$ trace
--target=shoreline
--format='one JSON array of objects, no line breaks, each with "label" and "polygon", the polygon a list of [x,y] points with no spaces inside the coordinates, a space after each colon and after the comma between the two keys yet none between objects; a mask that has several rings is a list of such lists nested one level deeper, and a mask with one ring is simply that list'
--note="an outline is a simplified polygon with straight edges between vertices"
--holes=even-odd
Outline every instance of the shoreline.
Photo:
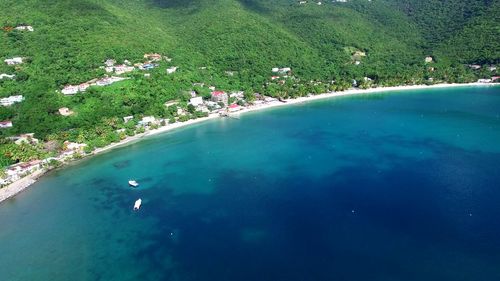
[{"label": "shoreline", "polygon": [[[306,102],[327,99],[336,97],[360,94],[367,94],[400,91],[428,89],[463,87],[475,87],[480,86],[487,87],[498,86],[499,84],[480,83],[474,82],[475,83],[453,84],[418,85],[402,86],[383,87],[364,89],[351,89],[339,92],[333,92],[292,99],[288,99],[284,101],[274,101],[266,104],[247,107],[231,114],[239,114],[295,104],[305,103]],[[109,145],[95,150],[91,153],[85,156],[84,159],[99,154],[110,151],[113,149],[127,145],[149,136],[157,135],[171,131],[180,128],[218,118],[220,118],[219,113],[214,113],[206,117],[166,125],[157,129],[150,130],[140,134],[126,138],[117,143],[113,143]],[[0,204],[6,200],[11,198],[25,190],[34,183],[39,178],[50,170],[42,168],[0,189]],[[62,167],[76,161],[63,162]]]}]

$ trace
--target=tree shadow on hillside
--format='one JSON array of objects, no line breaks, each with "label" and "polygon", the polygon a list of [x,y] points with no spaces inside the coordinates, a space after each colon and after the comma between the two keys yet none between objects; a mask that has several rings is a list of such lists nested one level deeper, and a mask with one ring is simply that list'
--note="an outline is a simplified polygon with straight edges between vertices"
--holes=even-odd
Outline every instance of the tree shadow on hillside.
[{"label": "tree shadow on hillside", "polygon": [[151,4],[158,7],[163,8],[198,8],[203,4],[201,0],[150,0]]},{"label": "tree shadow on hillside", "polygon": [[260,2],[261,1],[255,0],[238,0],[239,3],[246,8],[252,11],[256,12],[260,14],[269,14],[271,11]]}]

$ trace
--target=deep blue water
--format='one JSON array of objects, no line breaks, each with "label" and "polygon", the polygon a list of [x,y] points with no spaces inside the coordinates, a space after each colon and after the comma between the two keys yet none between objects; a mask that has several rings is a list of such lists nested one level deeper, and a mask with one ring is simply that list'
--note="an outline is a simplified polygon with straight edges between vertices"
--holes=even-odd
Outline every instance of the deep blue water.
[{"label": "deep blue water", "polygon": [[[83,161],[48,175],[27,191],[0,205],[0,280],[142,280],[287,280],[391,281],[402,280],[500,280],[500,87],[445,89],[344,97],[245,114],[239,119],[215,120],[147,139]],[[141,185],[136,191],[126,186],[129,178],[136,178]],[[138,213],[131,210],[136,198],[143,198],[143,206]]]}]

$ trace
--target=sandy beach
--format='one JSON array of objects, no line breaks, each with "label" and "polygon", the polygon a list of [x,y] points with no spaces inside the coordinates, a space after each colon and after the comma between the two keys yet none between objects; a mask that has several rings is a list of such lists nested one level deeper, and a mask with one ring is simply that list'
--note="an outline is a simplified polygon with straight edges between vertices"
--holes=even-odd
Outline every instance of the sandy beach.
[{"label": "sandy beach", "polygon": [[[453,87],[487,86],[494,86],[499,84],[471,83],[467,84],[451,84],[421,85],[386,87],[372,88],[364,90],[362,89],[352,89],[340,92],[335,92],[322,94],[306,97],[302,97],[294,99],[289,99],[284,102],[278,101],[271,102],[266,104],[251,106],[234,113],[241,114],[249,112],[294,104],[302,103],[317,100],[359,94],[366,94],[399,91],[426,89],[446,88]],[[143,138],[149,136],[156,135],[191,125],[217,118],[222,118],[217,114],[212,114],[207,117],[189,120],[188,121],[171,124],[130,137],[128,137],[118,143],[114,143],[102,148],[97,149],[86,157],[110,151],[115,148],[120,147],[138,141]],[[12,197],[21,192],[37,181],[35,180],[48,171],[41,169],[7,186],[0,189],[0,203]]]}]

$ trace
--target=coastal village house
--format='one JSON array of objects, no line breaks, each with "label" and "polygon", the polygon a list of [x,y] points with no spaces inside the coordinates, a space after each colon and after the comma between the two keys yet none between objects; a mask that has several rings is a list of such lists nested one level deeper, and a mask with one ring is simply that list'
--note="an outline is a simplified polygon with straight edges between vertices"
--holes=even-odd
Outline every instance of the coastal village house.
[{"label": "coastal village house", "polygon": [[35,145],[39,143],[39,140],[35,138],[34,137],[34,133],[31,133],[27,134],[22,134],[18,136],[8,138],[11,140],[17,145],[20,145],[24,143],[28,144]]},{"label": "coastal village house", "polygon": [[64,95],[73,95],[79,93],[77,92],[82,92],[86,91],[87,88],[91,86],[105,86],[110,85],[116,82],[122,81],[128,79],[123,77],[111,76],[112,77],[107,77],[99,79],[94,79],[90,81],[83,83],[79,85],[68,85],[64,87],[61,91]]},{"label": "coastal village house", "polygon": [[15,77],[15,75],[13,74],[11,75],[3,73],[1,74],[0,75],[0,80],[5,79],[14,79]]},{"label": "coastal village house", "polygon": [[173,101],[168,101],[164,103],[164,106],[167,107],[173,106],[178,104],[179,102],[175,100]]},{"label": "coastal village house", "polygon": [[491,83],[492,81],[492,79],[478,79],[478,81],[476,82],[481,83]]},{"label": "coastal village house", "polygon": [[15,27],[16,30],[22,31],[26,31],[33,32],[34,30],[35,29],[31,26],[27,25],[23,25]]},{"label": "coastal village house", "polygon": [[12,121],[0,121],[0,128],[9,128],[13,127]]},{"label": "coastal village house", "polygon": [[78,86],[70,85],[66,86],[60,91],[65,95],[72,95],[76,94],[80,91]]},{"label": "coastal village house", "polygon": [[140,70],[150,70],[156,67],[158,67],[158,64],[154,64],[150,62],[146,62],[148,63],[137,63],[133,65],[138,68]]},{"label": "coastal village house", "polygon": [[118,75],[124,74],[125,73],[132,72],[135,68],[136,67],[125,65],[117,65],[113,66],[107,66],[104,70],[108,73],[112,73],[113,72]]},{"label": "coastal village house", "polygon": [[76,143],[68,141],[65,141],[63,144],[63,149],[67,152],[71,151],[74,152],[83,152],[83,149],[88,145],[81,143]]},{"label": "coastal village house", "polygon": [[105,86],[110,85],[116,82],[121,81],[126,79],[127,78],[119,77],[111,76],[113,77],[108,77],[97,80],[95,83],[96,86]]},{"label": "coastal village house", "polygon": [[232,92],[229,96],[229,97],[238,99],[239,100],[244,98],[244,93],[243,91],[239,91],[237,92]]},{"label": "coastal village house", "polygon": [[144,54],[144,59],[150,60],[153,61],[159,61],[163,58],[162,57],[160,54],[154,53],[150,53],[152,54]]},{"label": "coastal village house", "polygon": [[15,57],[11,59],[5,59],[4,62],[8,65],[15,65],[22,64],[23,62],[23,58],[19,57]]},{"label": "coastal village house", "polygon": [[189,103],[194,106],[196,107],[202,104],[203,104],[203,100],[202,97],[194,97],[190,99]]},{"label": "coastal village house", "polygon": [[131,116],[125,116],[127,117],[123,117],[124,123],[126,123],[133,119],[135,117]]},{"label": "coastal village house", "polygon": [[276,68],[272,68],[272,72],[274,73],[283,74],[287,74],[291,72],[291,68],[289,67],[280,68],[274,67]]},{"label": "coastal village house", "polygon": [[226,93],[222,91],[213,91],[211,94],[211,100],[215,102],[221,102],[225,104],[226,106],[228,103],[228,97],[227,93]]},{"label": "coastal village house", "polygon": [[154,122],[156,121],[154,120],[156,120],[154,116],[147,116],[143,117],[141,121],[138,122],[139,125],[144,126],[149,125]]},{"label": "coastal village house", "polygon": [[6,173],[6,177],[2,179],[2,183],[5,184],[16,181],[28,174],[29,174],[41,168],[42,161],[38,160],[32,160],[34,161],[19,163],[11,166],[5,171]]},{"label": "coastal village house", "polygon": [[62,108],[61,108],[58,110],[60,114],[60,115],[65,116],[69,116],[73,114],[74,112],[70,110],[68,109],[70,108],[64,107]]},{"label": "coastal village house", "polygon": [[21,95],[14,95],[16,96],[12,96],[5,98],[0,99],[0,105],[3,106],[10,106],[14,104],[14,103],[18,103],[24,100],[24,97]]},{"label": "coastal village house", "polygon": [[237,104],[231,104],[230,106],[229,104],[228,111],[231,112],[235,112],[241,110],[241,106]]},{"label": "coastal village house", "polygon": [[107,59],[104,64],[105,64],[106,67],[110,67],[115,66],[113,65],[117,62],[113,59]]},{"label": "coastal village house", "polygon": [[178,68],[179,67],[171,67],[166,70],[168,75],[169,74],[175,73]]},{"label": "coastal village house", "polygon": [[74,155],[77,154],[82,154],[84,153],[84,149],[87,145],[88,144],[69,142],[71,141],[65,141],[63,144],[63,153],[53,159],[60,161],[64,161],[68,160],[73,159]]}]

